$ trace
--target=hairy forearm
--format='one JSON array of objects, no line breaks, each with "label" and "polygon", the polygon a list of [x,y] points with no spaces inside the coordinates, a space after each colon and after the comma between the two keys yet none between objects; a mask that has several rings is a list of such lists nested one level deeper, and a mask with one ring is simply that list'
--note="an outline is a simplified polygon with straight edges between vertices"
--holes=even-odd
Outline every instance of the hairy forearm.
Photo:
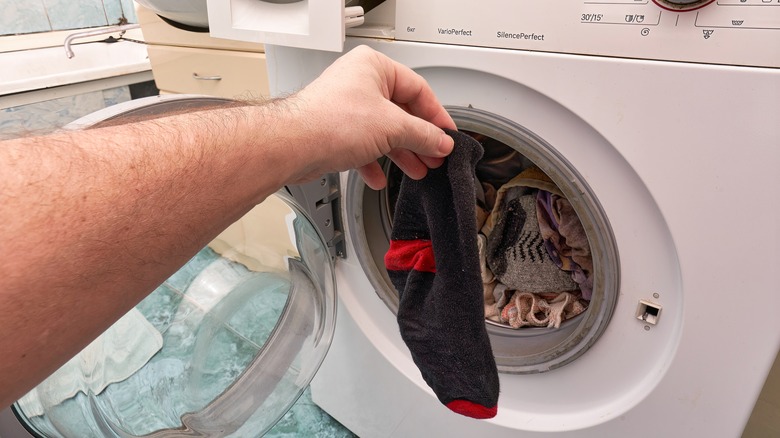
[{"label": "hairy forearm", "polygon": [[291,129],[285,118],[294,119],[287,104],[279,102],[261,108],[252,106],[187,114],[84,132],[66,132],[40,138],[21,139],[0,143],[0,331],[0,407],[8,405],[70,358],[161,283],[224,228],[286,182],[300,178],[290,161],[297,158],[290,144],[302,141],[300,130]]},{"label": "hairy forearm", "polygon": [[0,142],[0,334],[0,407],[7,405],[49,375],[136,304],[228,225],[284,184],[302,182],[327,172],[357,168],[370,187],[381,188],[386,179],[375,159],[387,154],[409,177],[424,178],[428,168],[440,165],[453,148],[452,139],[439,128],[455,129],[455,124],[420,75],[366,47],[358,47],[334,62],[322,75],[293,97],[260,106],[247,106],[201,112],[83,132],[58,133],[52,136]]}]

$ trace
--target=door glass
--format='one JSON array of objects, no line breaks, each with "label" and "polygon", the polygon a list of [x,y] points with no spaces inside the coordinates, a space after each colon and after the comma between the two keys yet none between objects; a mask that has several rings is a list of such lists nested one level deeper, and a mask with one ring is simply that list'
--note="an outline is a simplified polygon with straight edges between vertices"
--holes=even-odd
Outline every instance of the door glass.
[{"label": "door glass", "polygon": [[332,338],[335,312],[335,287],[331,259],[318,232],[290,197],[280,194],[270,197],[220,235],[123,318],[59,370],[17,402],[15,408],[34,432],[46,437],[169,436],[193,435],[255,437],[270,429],[296,401],[318,369]]},{"label": "door glass", "polygon": [[[335,321],[335,283],[332,261],[321,235],[295,200],[283,191],[271,196],[225,230],[137,306],[78,355],[15,404],[14,409],[30,431],[46,437],[167,436],[196,435],[221,436],[258,436],[272,427],[296,401],[315,374],[331,342]],[[65,129],[92,129],[179,112],[232,104],[224,99],[183,95],[167,95],[135,100],[109,107],[70,123]]]}]

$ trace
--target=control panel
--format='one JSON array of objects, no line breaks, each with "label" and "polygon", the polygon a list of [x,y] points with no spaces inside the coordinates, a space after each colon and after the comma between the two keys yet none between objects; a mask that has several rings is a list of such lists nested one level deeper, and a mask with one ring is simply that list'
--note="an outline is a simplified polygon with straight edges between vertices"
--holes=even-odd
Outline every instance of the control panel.
[{"label": "control panel", "polygon": [[409,0],[396,0],[395,38],[401,40],[604,56],[780,68],[780,0],[591,0],[569,1],[531,0],[488,0],[452,2]]}]

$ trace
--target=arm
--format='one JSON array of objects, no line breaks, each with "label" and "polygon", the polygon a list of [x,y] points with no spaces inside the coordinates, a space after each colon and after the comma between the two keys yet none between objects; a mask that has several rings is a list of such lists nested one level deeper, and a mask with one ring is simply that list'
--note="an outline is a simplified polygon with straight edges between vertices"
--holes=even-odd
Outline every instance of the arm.
[{"label": "arm", "polygon": [[284,184],[307,181],[326,172],[358,168],[370,186],[378,188],[386,184],[375,159],[387,154],[415,179],[423,177],[428,167],[438,166],[452,147],[452,141],[435,126],[454,128],[454,124],[420,76],[367,48],[358,48],[341,58],[313,83],[294,96],[262,105],[216,109],[112,127],[0,142],[0,334],[0,407],[10,404],[69,359],[160,284],[222,230]]}]

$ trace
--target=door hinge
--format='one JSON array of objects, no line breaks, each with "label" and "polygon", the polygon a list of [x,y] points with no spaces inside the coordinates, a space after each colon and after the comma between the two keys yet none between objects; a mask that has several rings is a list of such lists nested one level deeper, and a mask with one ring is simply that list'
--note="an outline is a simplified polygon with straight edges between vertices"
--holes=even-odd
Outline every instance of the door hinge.
[{"label": "door hinge", "polygon": [[304,184],[286,186],[289,192],[307,212],[322,235],[332,258],[339,257],[346,258],[343,225],[341,218],[340,209],[341,196],[339,176],[337,172],[324,175],[318,179]]}]

